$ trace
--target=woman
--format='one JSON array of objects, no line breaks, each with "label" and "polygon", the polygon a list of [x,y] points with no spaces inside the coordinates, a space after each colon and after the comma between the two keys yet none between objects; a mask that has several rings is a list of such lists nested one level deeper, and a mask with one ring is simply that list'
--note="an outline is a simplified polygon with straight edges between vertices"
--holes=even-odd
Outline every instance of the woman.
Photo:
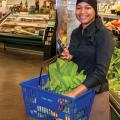
[{"label": "woman", "polygon": [[78,66],[78,72],[79,72],[84,69],[85,71],[86,76],[87,76],[82,85],[79,86],[72,91],[66,94],[66,95],[71,97],[75,97],[91,88],[95,88],[96,92],[95,96],[94,101],[90,115],[90,120],[110,120],[109,113],[109,99],[108,84],[108,80],[106,79],[106,75],[108,70],[112,54],[114,48],[114,44],[112,40],[112,33],[104,27],[100,18],[97,13],[97,1],[95,0],[77,0],[76,4],[76,8],[75,15],[76,13],[76,18],[80,21],[81,25],[72,32],[71,37],[69,48],[65,48],[62,54],[62,58],[68,60],[73,60]]}]

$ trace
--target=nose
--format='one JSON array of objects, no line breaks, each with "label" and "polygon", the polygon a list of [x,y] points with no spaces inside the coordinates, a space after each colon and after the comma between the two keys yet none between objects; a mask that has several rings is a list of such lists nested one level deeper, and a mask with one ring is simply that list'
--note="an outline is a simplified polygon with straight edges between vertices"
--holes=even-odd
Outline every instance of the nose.
[{"label": "nose", "polygon": [[80,12],[82,13],[85,13],[85,9],[83,8],[82,7]]}]

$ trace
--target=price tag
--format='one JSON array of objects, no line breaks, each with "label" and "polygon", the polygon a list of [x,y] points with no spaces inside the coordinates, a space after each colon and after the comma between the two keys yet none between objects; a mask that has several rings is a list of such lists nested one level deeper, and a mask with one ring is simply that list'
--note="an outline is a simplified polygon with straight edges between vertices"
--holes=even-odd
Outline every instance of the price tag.
[{"label": "price tag", "polygon": [[55,21],[48,21],[48,27],[54,27],[55,25]]}]

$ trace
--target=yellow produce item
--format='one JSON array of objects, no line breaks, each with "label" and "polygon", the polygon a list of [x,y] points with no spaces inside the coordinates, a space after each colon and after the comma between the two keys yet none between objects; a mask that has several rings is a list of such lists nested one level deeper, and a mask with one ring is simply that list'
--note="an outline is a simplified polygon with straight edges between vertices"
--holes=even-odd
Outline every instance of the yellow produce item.
[{"label": "yellow produce item", "polygon": [[117,5],[116,8],[117,11],[120,11],[120,5]]}]

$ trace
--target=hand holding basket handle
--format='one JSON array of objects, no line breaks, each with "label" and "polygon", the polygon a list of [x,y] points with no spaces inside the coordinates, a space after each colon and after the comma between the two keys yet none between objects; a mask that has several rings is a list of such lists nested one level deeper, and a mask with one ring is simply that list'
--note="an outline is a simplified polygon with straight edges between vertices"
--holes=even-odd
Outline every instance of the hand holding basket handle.
[{"label": "hand holding basket handle", "polygon": [[[39,85],[42,86],[43,82],[43,80],[41,76],[42,76],[43,68],[45,68],[47,65],[49,68],[49,64],[50,64],[56,61],[59,56],[60,55],[57,55],[53,56],[53,57],[49,59],[44,61],[44,62],[40,64],[40,70],[39,81]],[[48,77],[49,75],[49,70],[48,72]],[[50,77],[49,76],[49,78],[50,78]]]},{"label": "hand holding basket handle", "polygon": [[64,48],[63,52],[61,54],[61,58],[67,60],[72,60],[73,56],[72,56],[67,48]]}]

